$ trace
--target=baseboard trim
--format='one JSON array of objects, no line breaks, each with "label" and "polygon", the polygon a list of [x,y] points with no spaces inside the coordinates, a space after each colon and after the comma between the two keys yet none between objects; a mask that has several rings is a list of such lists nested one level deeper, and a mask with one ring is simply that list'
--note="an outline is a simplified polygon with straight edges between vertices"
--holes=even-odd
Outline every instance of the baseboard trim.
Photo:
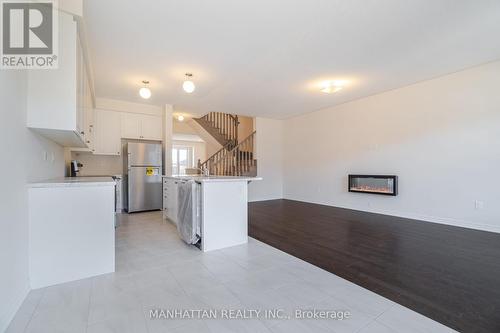
[{"label": "baseboard trim", "polygon": [[425,222],[442,224],[452,226],[482,231],[500,233],[500,226],[491,225],[487,224],[479,224],[468,221],[445,217],[439,217],[415,213],[400,212],[387,210],[375,209],[362,209],[358,207],[352,207],[340,205],[334,205],[327,203],[321,202],[307,201],[299,199],[290,198],[282,198],[288,200],[292,200],[334,207],[354,210],[372,213],[392,216],[410,219],[417,220]]},{"label": "baseboard trim", "polygon": [[285,198],[275,197],[260,197],[258,198],[248,199],[248,202],[258,202],[263,201],[278,200],[283,199]]},{"label": "baseboard trim", "polygon": [[0,314],[0,332],[5,332],[19,309],[30,291],[30,289],[27,285],[26,288],[14,298],[9,300],[7,304],[11,305],[4,313]]}]

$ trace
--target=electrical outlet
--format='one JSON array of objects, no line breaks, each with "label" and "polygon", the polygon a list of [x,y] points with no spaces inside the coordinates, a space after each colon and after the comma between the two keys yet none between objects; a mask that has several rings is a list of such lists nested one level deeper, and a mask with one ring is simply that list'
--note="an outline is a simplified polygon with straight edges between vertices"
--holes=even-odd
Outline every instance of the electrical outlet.
[{"label": "electrical outlet", "polygon": [[483,209],[484,207],[484,203],[483,201],[475,200],[474,205],[475,205],[475,209],[478,210]]}]

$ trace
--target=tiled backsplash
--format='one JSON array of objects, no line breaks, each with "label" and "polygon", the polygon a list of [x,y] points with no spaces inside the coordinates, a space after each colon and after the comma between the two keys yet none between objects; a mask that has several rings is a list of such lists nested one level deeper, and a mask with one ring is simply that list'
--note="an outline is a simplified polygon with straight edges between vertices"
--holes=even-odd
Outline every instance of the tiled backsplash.
[{"label": "tiled backsplash", "polygon": [[84,165],[80,169],[79,176],[105,175],[109,175],[122,174],[123,172],[122,166],[123,160],[122,156],[94,155],[90,153],[82,152],[71,152],[71,159],[77,160]]}]

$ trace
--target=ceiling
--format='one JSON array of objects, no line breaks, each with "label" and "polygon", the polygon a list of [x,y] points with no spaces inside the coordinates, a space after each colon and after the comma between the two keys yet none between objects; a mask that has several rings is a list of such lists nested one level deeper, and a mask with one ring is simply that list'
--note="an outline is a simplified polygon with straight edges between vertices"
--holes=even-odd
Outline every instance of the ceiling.
[{"label": "ceiling", "polygon": [[[250,1],[218,0],[147,0],[143,1],[121,0],[85,0],[84,10],[97,96],[159,105],[174,104],[176,111],[199,114],[215,111],[282,119],[324,108],[435,77],[500,58],[500,1],[496,0],[348,0],[254,0]],[[337,94],[326,94],[319,91],[318,83],[327,79],[348,81],[347,86]],[[182,84],[185,72],[193,72],[197,90],[191,94],[183,93]],[[143,79],[149,80],[153,95],[147,102],[137,95]]]}]

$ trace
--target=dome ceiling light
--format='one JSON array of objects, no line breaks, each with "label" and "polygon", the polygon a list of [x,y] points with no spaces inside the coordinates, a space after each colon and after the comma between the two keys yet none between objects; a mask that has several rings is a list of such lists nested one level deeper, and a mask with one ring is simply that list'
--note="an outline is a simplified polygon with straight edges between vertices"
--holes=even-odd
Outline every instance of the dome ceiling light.
[{"label": "dome ceiling light", "polygon": [[343,89],[345,82],[343,81],[326,81],[321,84],[321,88],[320,91],[328,94],[335,93]]},{"label": "dome ceiling light", "polygon": [[145,85],[139,91],[139,95],[144,99],[149,99],[151,96],[151,91],[147,86],[149,83],[149,81],[144,80],[141,82]]},{"label": "dome ceiling light", "polygon": [[183,83],[183,90],[187,93],[192,93],[195,89],[196,88],[194,83],[191,80],[194,74],[188,73],[185,74],[186,78],[185,81]]}]

